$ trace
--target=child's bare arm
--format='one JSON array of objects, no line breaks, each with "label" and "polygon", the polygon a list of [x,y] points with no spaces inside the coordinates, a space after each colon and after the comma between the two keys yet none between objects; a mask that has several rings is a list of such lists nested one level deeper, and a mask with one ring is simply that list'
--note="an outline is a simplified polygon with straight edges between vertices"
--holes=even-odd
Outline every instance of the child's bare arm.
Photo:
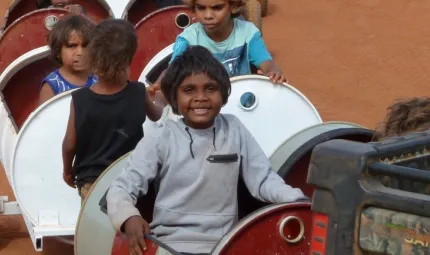
[{"label": "child's bare arm", "polygon": [[268,76],[271,81],[277,83],[279,83],[288,82],[288,81],[285,76],[277,66],[273,60],[269,60],[260,64],[258,72],[259,74]]},{"label": "child's bare arm", "polygon": [[147,92],[145,95],[145,103],[147,111],[147,115],[150,120],[156,122],[154,121],[158,121],[161,117],[165,106],[166,105],[165,100],[160,91],[156,91],[154,97],[154,101],[153,103],[151,99],[148,94]]},{"label": "child's bare arm", "polygon": [[54,92],[51,87],[50,87],[48,83],[44,83],[42,86],[39,97],[39,105],[43,104],[45,102],[51,98],[54,97]]},{"label": "child's bare arm", "polygon": [[75,118],[73,101],[71,102],[69,118],[66,132],[65,136],[63,140],[62,148],[63,164],[63,177],[65,181],[69,186],[74,187],[74,181],[72,169],[73,160],[75,156],[76,150],[76,133],[74,123],[75,125]]}]

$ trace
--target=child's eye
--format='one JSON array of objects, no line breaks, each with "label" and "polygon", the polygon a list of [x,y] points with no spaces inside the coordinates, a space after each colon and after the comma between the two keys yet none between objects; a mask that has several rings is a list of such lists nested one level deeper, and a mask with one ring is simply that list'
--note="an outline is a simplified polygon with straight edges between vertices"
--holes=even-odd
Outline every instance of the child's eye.
[{"label": "child's eye", "polygon": [[218,11],[223,9],[224,7],[224,5],[217,5],[212,7],[213,10],[217,10]]},{"label": "child's eye", "polygon": [[202,11],[206,8],[204,6],[196,5],[195,8],[200,11]]}]

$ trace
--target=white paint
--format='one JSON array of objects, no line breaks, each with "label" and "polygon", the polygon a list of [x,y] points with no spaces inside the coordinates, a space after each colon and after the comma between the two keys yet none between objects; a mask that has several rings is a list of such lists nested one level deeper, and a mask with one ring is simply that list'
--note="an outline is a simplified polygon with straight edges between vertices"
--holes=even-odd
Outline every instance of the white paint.
[{"label": "white paint", "polygon": [[106,2],[109,6],[113,13],[114,17],[119,19],[124,18],[128,11],[128,10],[135,1],[136,0],[105,0]]},{"label": "white paint", "polygon": [[11,167],[13,151],[16,143],[17,137],[17,133],[13,124],[10,118],[6,118],[4,123],[3,124],[3,130],[1,140],[2,163],[5,170],[6,176],[8,177],[10,185],[13,187],[13,185],[11,181],[11,179],[12,165]]},{"label": "white paint", "polygon": [[147,86],[149,86],[150,85],[148,81],[147,82],[146,77],[151,70],[160,62],[166,57],[170,54],[174,53],[173,52],[173,49],[174,43],[166,47],[154,56],[148,63],[143,70],[138,80],[139,81],[143,83]]},{"label": "white paint", "polygon": [[[243,123],[255,138],[260,145],[267,156],[270,157],[279,146],[286,140],[294,134],[303,129],[323,122],[313,104],[302,94],[298,90],[287,84],[281,85],[275,85],[266,77],[258,75],[246,75],[235,77],[231,79],[232,89],[228,102],[221,110],[222,113],[228,113],[236,115]],[[251,110],[244,110],[240,105],[240,98],[244,92],[251,92],[258,97],[258,105]]]},{"label": "white paint", "polygon": [[[29,116],[19,132],[13,154],[11,168],[12,185],[14,189],[17,200],[21,207],[22,211],[28,218],[32,225],[36,228],[44,227],[68,229],[74,229],[80,208],[80,198],[76,189],[69,187],[63,180],[62,174],[63,170],[62,157],[62,142],[65,134],[69,113],[72,89],[52,98],[40,106]],[[48,225],[42,224],[41,220],[47,218],[41,216],[54,215],[55,211],[58,215],[58,224]]]},{"label": "white paint", "polygon": [[111,254],[113,241],[115,236],[115,231],[107,215],[100,210],[99,203],[102,198],[109,187],[112,181],[121,171],[126,165],[129,153],[115,162],[107,169],[102,174],[95,183],[92,189],[83,205],[82,210],[79,216],[76,228],[75,241],[75,254],[79,255],[94,254]]}]

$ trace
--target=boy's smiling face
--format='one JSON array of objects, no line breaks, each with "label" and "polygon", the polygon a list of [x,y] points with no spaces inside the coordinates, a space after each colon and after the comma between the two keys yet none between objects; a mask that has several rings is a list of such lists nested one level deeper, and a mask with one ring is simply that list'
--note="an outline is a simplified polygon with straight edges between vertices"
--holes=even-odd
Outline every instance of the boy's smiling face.
[{"label": "boy's smiling face", "polygon": [[222,105],[222,97],[219,84],[215,81],[211,79],[204,73],[194,74],[185,78],[179,86],[177,92],[177,101],[179,114],[184,115],[185,123],[192,128],[197,129],[204,129],[212,126],[216,117],[220,112]]}]

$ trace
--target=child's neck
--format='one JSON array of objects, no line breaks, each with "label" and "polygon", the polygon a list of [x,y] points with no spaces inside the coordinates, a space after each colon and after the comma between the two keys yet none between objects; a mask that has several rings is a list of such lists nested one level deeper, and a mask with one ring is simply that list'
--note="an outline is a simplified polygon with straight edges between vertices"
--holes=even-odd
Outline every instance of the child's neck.
[{"label": "child's neck", "polygon": [[226,26],[218,31],[211,33],[207,33],[209,32],[205,31],[209,38],[216,42],[222,42],[228,39],[232,32],[234,27],[234,22],[233,18],[230,18],[229,21]]},{"label": "child's neck", "polygon": [[82,71],[76,71],[70,70],[64,67],[60,67],[59,70],[60,74],[69,82],[77,86],[85,86],[88,80],[90,73],[88,70]]},{"label": "child's neck", "polygon": [[127,85],[127,79],[122,79],[115,82],[108,80],[104,79],[100,76],[97,82],[97,83],[90,87],[91,90],[98,94],[105,95],[110,95],[115,94],[119,92],[124,89]]}]

